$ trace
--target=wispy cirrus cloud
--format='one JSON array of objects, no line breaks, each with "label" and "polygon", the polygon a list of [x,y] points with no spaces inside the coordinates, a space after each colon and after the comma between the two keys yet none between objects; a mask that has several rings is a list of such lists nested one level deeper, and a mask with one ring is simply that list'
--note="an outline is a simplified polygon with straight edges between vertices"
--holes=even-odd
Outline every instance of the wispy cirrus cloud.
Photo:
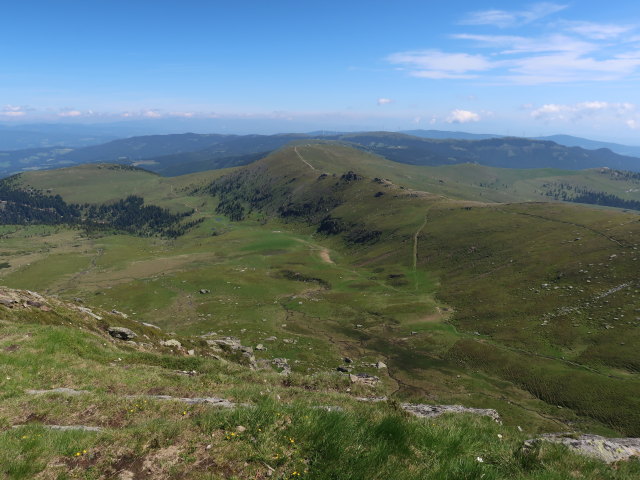
[{"label": "wispy cirrus cloud", "polygon": [[393,99],[385,98],[378,98],[377,101],[377,105],[380,106],[381,106],[393,103],[394,101]]},{"label": "wispy cirrus cloud", "polygon": [[531,110],[530,115],[533,119],[540,120],[546,122],[570,122],[574,123],[586,119],[592,121],[595,119],[606,119],[610,120],[615,119],[618,123],[627,125],[630,128],[635,128],[640,125],[637,116],[638,109],[635,104],[628,102],[587,101],[571,104],[560,104],[552,103],[543,105],[537,108],[529,106]]},{"label": "wispy cirrus cloud", "polygon": [[[490,33],[463,32],[449,35],[452,39],[464,42],[453,52],[431,49],[398,52],[387,56],[386,60],[414,77],[430,79],[452,79],[457,80],[484,79],[494,83],[505,83],[527,85],[616,81],[640,77],[640,46],[633,43],[640,42],[640,35],[633,35],[636,26],[628,24],[605,23],[563,20],[528,26],[520,30],[527,34],[509,35],[498,32]],[[487,25],[500,28],[534,22],[568,7],[554,3],[538,3],[524,10],[513,11],[497,10],[488,10],[469,14],[462,23],[468,25]]]},{"label": "wispy cirrus cloud", "polygon": [[435,79],[454,79],[475,78],[478,72],[490,70],[495,67],[491,61],[482,55],[473,55],[465,53],[449,53],[438,50],[419,50],[417,51],[411,51],[395,53],[387,57],[388,62],[408,71],[411,76]]},{"label": "wispy cirrus cloud", "polygon": [[549,2],[540,2],[532,5],[524,10],[510,11],[493,9],[477,11],[469,13],[460,23],[464,25],[488,25],[503,28],[516,27],[531,23],[538,20],[563,10],[568,6]]},{"label": "wispy cirrus cloud", "polygon": [[622,25],[607,23],[609,24],[583,21],[565,21],[559,25],[566,30],[580,35],[586,38],[597,40],[604,40],[617,38],[624,34],[633,30],[637,27],[633,25]]},{"label": "wispy cirrus cloud", "polygon": [[0,112],[0,116],[11,117],[20,117],[25,116],[30,107],[20,106],[6,104]]}]

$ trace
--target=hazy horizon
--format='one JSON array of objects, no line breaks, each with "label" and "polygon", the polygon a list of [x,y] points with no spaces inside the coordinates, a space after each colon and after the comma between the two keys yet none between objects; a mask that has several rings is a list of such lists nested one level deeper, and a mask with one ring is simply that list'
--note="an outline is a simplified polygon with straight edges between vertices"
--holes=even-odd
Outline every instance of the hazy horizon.
[{"label": "hazy horizon", "polygon": [[143,120],[150,131],[203,131],[223,133],[276,133],[327,130],[348,131],[429,129],[530,137],[564,134],[629,144],[640,144],[640,100],[636,85],[640,71],[640,12],[630,0],[617,1],[615,7],[593,1],[551,2],[457,2],[453,5],[411,1],[389,4],[381,1],[325,2],[319,6],[287,1],[266,3],[247,1],[226,5],[197,1],[79,3],[36,0],[5,5],[6,18],[28,19],[28,35],[22,22],[8,22],[4,29],[3,70],[0,74],[0,125],[8,126],[50,123],[77,125]]}]

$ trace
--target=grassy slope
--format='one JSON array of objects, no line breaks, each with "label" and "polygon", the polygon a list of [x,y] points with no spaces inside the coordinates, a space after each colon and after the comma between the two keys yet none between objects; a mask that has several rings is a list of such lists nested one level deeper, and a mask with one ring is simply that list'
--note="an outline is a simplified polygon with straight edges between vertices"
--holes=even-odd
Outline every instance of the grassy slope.
[{"label": "grassy slope", "polygon": [[[216,199],[181,191],[175,202],[197,206],[207,222],[177,241],[110,236],[88,239],[77,232],[52,232],[49,237],[24,240],[29,228],[6,236],[2,251],[12,267],[0,270],[3,283],[84,297],[110,308],[126,309],[144,320],[190,334],[214,330],[245,336],[255,344],[272,335],[299,340],[295,345],[279,341],[269,349],[269,355],[298,359],[297,371],[328,371],[338,364],[342,355],[354,356],[364,363],[382,359],[391,367],[383,382],[401,398],[413,397],[497,408],[510,424],[520,424],[531,430],[566,429],[565,421],[598,432],[637,432],[632,393],[636,387],[637,353],[632,349],[634,326],[625,323],[638,307],[632,290],[619,291],[606,298],[597,316],[569,313],[566,318],[543,325],[540,315],[577,303],[635,277],[633,259],[609,268],[609,255],[630,255],[634,246],[621,248],[600,234],[621,223],[628,224],[630,239],[637,233],[637,216],[559,205],[499,205],[460,202],[364,180],[342,185],[338,176],[349,168],[363,174],[389,178],[399,183],[409,170],[350,149],[326,146],[298,146],[298,151],[315,170],[302,162],[294,150],[284,150],[250,167],[250,181],[275,186],[272,212],[287,199],[316,202],[320,195],[332,193],[344,200],[331,214],[382,232],[381,242],[364,245],[345,244],[342,237],[317,236],[304,222],[272,219],[264,226],[265,212],[254,212],[250,221],[231,224],[212,212]],[[623,402],[612,401],[594,390],[596,411],[575,401],[596,381],[600,389],[617,393]],[[579,265],[578,254],[592,259],[596,266],[589,288]],[[580,378],[568,396],[557,397],[562,378]],[[287,271],[328,282],[329,289],[314,281],[303,282],[287,277]],[[557,265],[567,282],[556,285],[547,263]],[[539,385],[537,372],[527,371],[533,365],[555,380]],[[553,283],[565,297],[554,297],[556,290],[537,293],[542,283]],[[413,243],[421,226],[418,242],[417,268],[413,270]],[[198,175],[172,181],[206,184]],[[334,263],[323,262],[321,254],[327,247]],[[338,177],[317,178],[322,171],[337,172]],[[199,288],[211,288],[211,296],[197,295]],[[567,362],[584,364],[599,374]],[[578,217],[587,227],[572,225]],[[602,317],[611,323],[613,329],[604,327]],[[619,346],[621,336],[632,339]],[[550,359],[535,357],[533,353],[548,355]],[[500,369],[508,361],[514,369]],[[287,183],[294,192],[283,193]]]},{"label": "grassy slope", "polygon": [[[171,337],[196,350],[193,356],[158,345],[168,335],[130,320],[98,310],[103,319],[98,321],[78,311],[74,305],[46,298],[40,301],[51,310],[43,311],[37,307],[0,307],[0,475],[6,479],[101,478],[208,479],[218,478],[399,479],[431,478],[538,479],[633,479],[640,475],[640,463],[632,460],[613,467],[566,452],[564,447],[547,444],[526,452],[520,448],[527,435],[514,427],[499,425],[486,418],[444,416],[430,421],[415,419],[402,412],[395,403],[359,403],[353,397],[377,393],[364,387],[349,387],[341,375],[281,376],[269,368],[253,371],[228,358],[212,358],[202,339],[182,336]],[[220,396],[248,406],[228,409],[125,396],[150,393],[181,397]],[[144,344],[132,345],[109,337],[105,332],[106,325],[126,326],[145,336]],[[27,395],[25,389],[48,389],[62,386],[88,391],[83,395]],[[50,430],[46,425],[87,425],[104,429],[99,432]],[[176,370],[194,370],[196,375],[180,375]],[[321,405],[340,407],[341,411],[326,411]],[[0,288],[2,296],[17,294]]]}]

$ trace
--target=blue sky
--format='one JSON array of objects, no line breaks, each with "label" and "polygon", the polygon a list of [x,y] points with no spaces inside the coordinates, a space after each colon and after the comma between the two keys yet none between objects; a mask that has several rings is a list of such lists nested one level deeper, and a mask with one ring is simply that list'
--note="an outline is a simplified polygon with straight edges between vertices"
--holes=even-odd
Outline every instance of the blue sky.
[{"label": "blue sky", "polygon": [[497,1],[288,1],[48,0],[40,1],[22,0],[3,4],[3,24],[0,30],[0,121],[13,123],[48,122],[96,122],[139,119],[226,119],[234,125],[248,123],[265,132],[287,130],[365,128],[394,130],[417,128],[531,135],[566,133],[640,144],[640,5],[631,0],[535,2]]}]

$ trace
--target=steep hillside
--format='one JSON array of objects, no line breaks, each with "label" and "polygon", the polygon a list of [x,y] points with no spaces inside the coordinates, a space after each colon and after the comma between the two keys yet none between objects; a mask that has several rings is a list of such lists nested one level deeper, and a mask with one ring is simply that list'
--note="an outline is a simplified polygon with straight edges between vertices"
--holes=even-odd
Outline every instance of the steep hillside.
[{"label": "steep hillside", "polygon": [[[421,167],[407,166],[395,171],[393,162],[342,146],[298,143],[250,165],[204,180],[195,175],[154,183],[159,177],[149,174],[149,199],[157,187],[174,196],[171,202],[194,206],[202,222],[178,238],[145,238],[107,232],[93,235],[60,227],[3,226],[1,280],[9,286],[92,299],[96,305],[125,311],[142,320],[182,334],[200,335],[212,330],[245,338],[252,344],[261,344],[273,358],[287,358],[294,373],[307,374],[354,369],[341,358],[355,360],[359,372],[378,377],[381,389],[400,401],[458,403],[471,407],[497,409],[506,423],[534,431],[579,430],[609,434],[637,435],[639,431],[636,336],[638,300],[635,251],[640,223],[636,214],[555,203],[509,203],[481,202],[479,193],[514,194],[478,185],[471,192],[476,201],[452,199],[454,191],[465,193],[463,182],[453,186],[446,176],[466,166],[438,167],[439,176],[421,177],[442,189],[427,193],[402,184],[402,177],[418,182]],[[94,188],[113,180],[113,170],[91,167]],[[468,166],[468,182],[497,172],[486,167]],[[72,178],[72,170],[57,178],[52,171],[40,173],[43,183],[49,174],[65,192],[64,178]],[[520,178],[536,179],[559,172],[520,172]]]},{"label": "steep hillside", "polygon": [[375,387],[350,382],[349,377],[337,373],[311,376],[281,372],[268,359],[255,359],[250,348],[236,339],[211,333],[204,336],[178,336],[128,318],[118,311],[106,312],[77,302],[65,302],[29,291],[0,288],[0,387],[0,475],[9,479],[88,478],[146,478],[161,479],[247,478],[372,479],[457,478],[532,479],[566,478],[577,471],[585,478],[633,479],[640,473],[638,462],[620,462],[613,468],[598,460],[567,451],[565,447],[548,442],[526,443],[527,435],[515,427],[504,426],[485,416],[496,412],[450,413],[438,416],[447,408],[379,401]]}]

